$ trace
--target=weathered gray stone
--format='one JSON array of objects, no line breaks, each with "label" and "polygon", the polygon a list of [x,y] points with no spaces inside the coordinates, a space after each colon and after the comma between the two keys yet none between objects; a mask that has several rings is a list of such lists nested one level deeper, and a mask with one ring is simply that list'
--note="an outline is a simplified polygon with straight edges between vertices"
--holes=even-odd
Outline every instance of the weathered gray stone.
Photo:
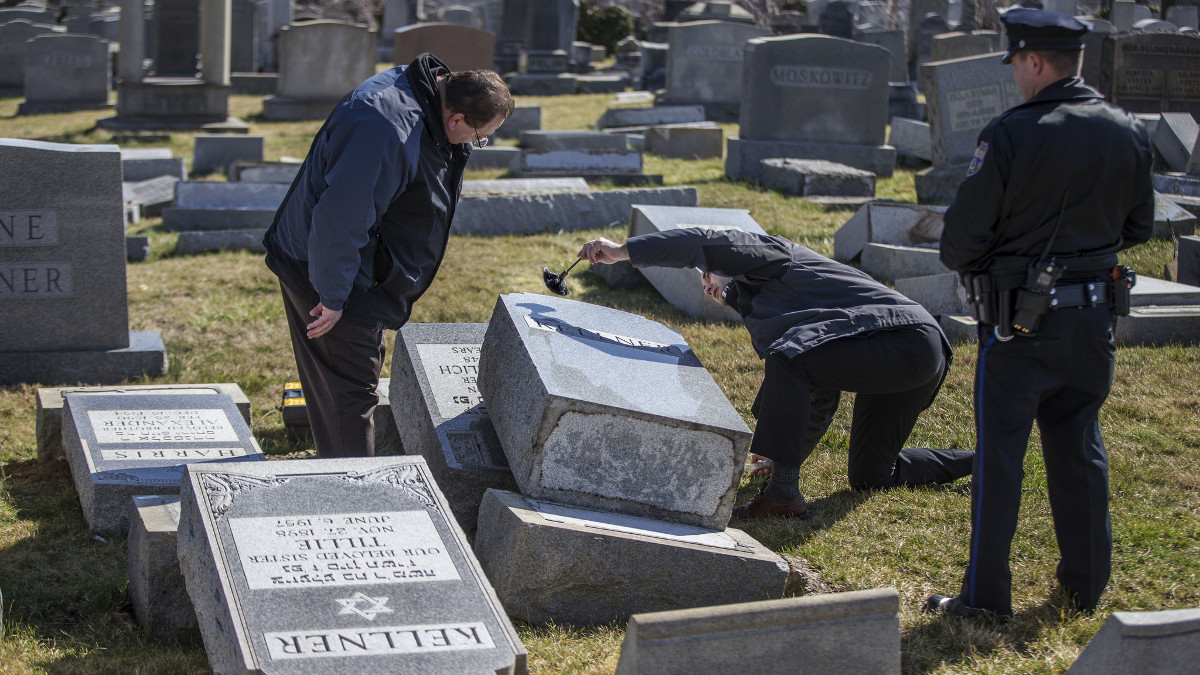
[{"label": "weathered gray stone", "polygon": [[948,340],[953,344],[959,344],[966,343],[970,344],[977,343],[977,322],[969,315],[948,315],[939,316],[939,323]]},{"label": "weathered gray stone", "polygon": [[1200,306],[1200,288],[1183,283],[1170,281],[1144,276],[1139,276],[1131,292],[1131,306],[1136,307],[1163,306]]},{"label": "weathered gray stone", "polygon": [[[766,234],[746,210],[708,208],[635,205],[629,223],[629,237],[687,227],[709,227],[715,229],[735,229],[762,234]],[[695,318],[736,322],[741,322],[741,316],[731,308],[714,301],[703,293],[700,272],[694,268],[680,269],[657,267],[644,267],[637,269],[672,306]]]},{"label": "weathered gray stone", "polygon": [[626,107],[608,108],[597,125],[600,129],[627,127],[650,126],[662,124],[669,124],[692,123],[705,121],[705,111],[703,106],[691,105],[683,106],[658,106],[647,108],[632,108]]},{"label": "weathered gray stone", "polygon": [[144,495],[132,497],[130,505],[128,544],[128,565],[129,593],[134,615],[144,631],[158,639],[176,638],[197,629],[196,617],[180,571],[177,550],[177,535],[180,511],[178,495]]},{"label": "weathered gray stone", "polygon": [[666,105],[703,104],[709,118],[733,121],[737,120],[742,94],[744,51],[747,40],[768,36],[772,33],[767,29],[748,24],[725,21],[699,21],[673,25],[668,30],[667,77],[666,90],[661,98]]},{"label": "weathered gray stone", "polygon": [[577,75],[565,73],[517,73],[506,77],[506,83],[512,94],[530,96],[548,96],[574,94],[577,89]]},{"label": "weathered gray stone", "polygon": [[671,206],[695,206],[698,201],[696,189],[690,186],[665,188],[642,188],[593,191],[586,193],[558,193],[534,195],[506,195],[463,198],[458,205],[451,230],[456,234],[487,235],[527,234],[549,232],[563,232],[610,227],[628,222],[632,204],[653,204]]},{"label": "weathered gray stone", "polygon": [[123,182],[137,182],[159,177],[170,177],[180,180],[187,180],[187,175],[184,159],[168,157],[162,158],[151,158],[125,157],[125,150],[122,150],[122,162]]},{"label": "weathered gray stone", "polygon": [[234,465],[189,465],[182,484],[178,558],[211,666],[218,673],[282,672],[316,672],[350,663],[375,672],[478,673],[521,675],[527,672],[525,650],[421,457],[374,458],[288,460]]},{"label": "weathered gray stone", "polygon": [[943,224],[944,207],[922,206],[885,201],[876,201],[863,206],[834,234],[834,260],[848,262],[859,256],[868,243],[897,244],[907,246],[936,246],[940,241]]},{"label": "weathered gray stone", "polygon": [[508,492],[489,490],[483,498],[474,550],[507,611],[516,618],[533,623],[603,624],[638,613],[782,597],[790,568],[783,559],[738,529],[716,531],[619,514],[568,507]]},{"label": "weathered gray stone", "polygon": [[1117,324],[1116,339],[1118,345],[1162,346],[1170,344],[1195,345],[1200,339],[1200,305],[1188,306],[1158,306],[1136,307],[1132,309],[1130,315],[1119,319]]},{"label": "weathered gray stone", "polygon": [[176,184],[175,207],[179,209],[276,209],[282,201],[289,188],[288,184],[268,183],[236,183],[213,181],[181,181]]},{"label": "weathered gray stone", "polygon": [[[483,343],[478,383],[516,482],[525,496],[722,530],[730,516],[750,434],[745,424],[678,333],[644,317],[554,296],[512,293],[499,298]],[[690,460],[667,473],[656,469],[654,459],[665,455],[686,455]]]},{"label": "weathered gray stone", "polygon": [[1013,78],[1012,68],[1001,63],[994,53],[945,61],[927,63],[920,69],[925,91],[932,146],[932,160],[934,167],[945,168],[968,163],[974,154],[979,132],[993,119],[1009,108],[1021,102],[1023,98]]},{"label": "weathered gray stone", "polygon": [[760,179],[764,186],[787,193],[808,197],[815,196],[846,196],[873,197],[875,193],[875,177],[872,173],[824,160],[782,159],[775,158],[762,160]]},{"label": "weathered gray stone", "polygon": [[277,95],[264,99],[263,116],[271,120],[324,119],[343,96],[375,73],[376,47],[376,33],[361,25],[325,20],[317,20],[286,26],[280,30],[279,53],[280,62]]},{"label": "weathered gray stone", "polygon": [[165,175],[149,179],[131,182],[127,181],[122,183],[123,200],[127,206],[136,206],[141,217],[155,217],[161,215],[163,210],[173,203],[175,194],[175,184],[180,180],[174,176]]},{"label": "weathered gray stone", "polygon": [[215,384],[189,384],[131,385],[116,387],[37,387],[36,428],[38,455],[39,462],[64,458],[62,442],[62,412],[64,400],[63,393],[72,391],[120,393],[125,392],[137,393],[164,392],[168,393],[178,390],[190,390],[198,387],[219,392],[232,400],[247,427],[252,425],[250,401],[236,383],[219,383]]},{"label": "weathered gray stone", "polygon": [[488,146],[481,149],[473,149],[468,161],[468,168],[495,168],[512,170],[519,166],[521,151],[518,147]]},{"label": "weathered gray stone", "polygon": [[300,161],[278,162],[266,162],[237,159],[230,164],[228,180],[235,182],[258,183],[278,183],[291,184],[302,165]]},{"label": "weathered gray stone", "polygon": [[574,177],[565,178],[506,179],[488,180],[468,180],[463,183],[462,194],[463,198],[470,197],[506,195],[533,195],[563,193],[574,193],[585,194],[590,192],[590,188],[582,178]]},{"label": "weathered gray stone", "polygon": [[[555,174],[567,176],[581,174],[637,174],[642,172],[642,152],[624,149],[618,150],[594,149],[568,150],[538,150],[522,149],[520,157],[519,174]],[[624,143],[623,136],[614,138]],[[603,134],[610,139],[614,137]]]},{"label": "weathered gray stone", "polygon": [[[1200,115],[1200,99],[1194,96],[1184,87],[1170,87],[1167,82],[1180,82],[1182,78],[1192,78],[1200,69],[1200,34],[1174,31],[1166,32],[1129,31],[1114,14],[1110,19],[1122,32],[1112,35],[1102,43],[1099,90],[1109,101],[1133,113],[1155,113],[1167,111]],[[1133,5],[1137,10],[1150,13],[1146,5]]]},{"label": "weathered gray stone", "polygon": [[227,135],[213,135],[199,134],[194,137],[194,147],[192,165],[192,174],[201,175],[217,172],[225,173],[232,162],[239,159],[254,161],[263,161],[264,136],[239,134]]},{"label": "weathered gray stone", "polygon": [[266,229],[240,229],[238,230],[201,230],[180,232],[176,245],[175,254],[182,256],[224,251],[248,251],[258,253],[266,252],[262,242]]},{"label": "weathered gray stone", "polygon": [[1068,671],[1068,675],[1165,675],[1193,671],[1200,656],[1200,607],[1152,612],[1115,612],[1111,614]]},{"label": "weathered gray stone", "polygon": [[1187,167],[1193,150],[1200,135],[1200,127],[1190,113],[1162,112],[1160,123],[1156,125],[1153,141],[1155,148],[1166,164],[1165,168],[1170,171],[1183,172]]},{"label": "weathered gray stone", "polygon": [[914,183],[919,204],[942,204],[947,205],[953,203],[959,186],[965,178],[968,168],[967,164],[944,167],[932,166],[917,172],[914,176]]},{"label": "weathered gray stone", "polygon": [[39,35],[61,32],[62,27],[58,27],[45,23],[37,23],[25,18],[18,18],[8,21],[0,21],[0,91],[8,95],[19,96],[23,94],[25,71],[25,53],[27,41]]},{"label": "weathered gray stone", "polygon": [[969,311],[965,291],[956,273],[933,275],[895,279],[894,289],[920,304],[931,314],[935,316],[963,314]]},{"label": "weathered gray stone", "polygon": [[786,675],[840,673],[901,673],[899,599],[895,588],[877,589],[834,593],[634,615],[627,626],[616,671],[617,675],[688,675],[699,672],[750,672],[763,675]]},{"label": "weathered gray stone", "polygon": [[135,495],[178,493],[181,471],[190,462],[256,461],[263,459],[261,450],[231,399],[213,389],[194,388],[168,391],[106,392],[66,390],[62,416],[63,449],[71,469],[81,508],[91,530],[101,536],[126,532],[129,526],[129,498]]},{"label": "weathered gray stone", "polygon": [[758,141],[731,137],[727,139],[725,170],[729,178],[744,178],[755,180],[760,179],[761,163],[764,159],[781,157],[800,158],[817,158],[846,165],[869,172],[881,177],[891,176],[894,172],[897,151],[892,146],[873,146],[838,143],[822,143],[767,141]]},{"label": "weathered gray stone", "polygon": [[236,95],[270,96],[276,93],[278,82],[279,73],[253,72],[232,72],[231,77],[231,88],[230,93]]},{"label": "weathered gray stone", "polygon": [[1152,236],[1157,239],[1174,239],[1180,236],[1187,236],[1196,233],[1197,219],[1193,213],[1181,207],[1176,201],[1183,201],[1178,197],[1169,197],[1160,193],[1155,192],[1154,224]]},{"label": "weathered gray stone", "polygon": [[275,214],[275,209],[193,209],[165,208],[163,212],[162,228],[166,231],[177,231],[182,232],[199,231],[265,229],[269,227]]},{"label": "weathered gray stone", "polygon": [[888,144],[896,148],[898,153],[909,155],[927,161],[932,161],[932,155],[930,129],[929,123],[901,117],[892,117]]},{"label": "weathered gray stone", "polygon": [[141,262],[147,260],[150,254],[150,246],[149,237],[145,236],[136,236],[132,237],[126,237],[126,258],[128,262]]},{"label": "weathered gray stone", "polygon": [[34,37],[25,43],[24,101],[18,107],[18,114],[38,114],[112,107],[110,102],[112,65],[108,42],[95,36],[46,33]]},{"label": "weathered gray stone", "polygon": [[518,105],[511,116],[497,130],[493,137],[500,138],[519,138],[521,132],[541,129],[542,125],[541,116],[541,106]]},{"label": "weathered gray stone", "polygon": [[890,30],[872,26],[859,26],[856,31],[857,35],[855,39],[859,41],[880,46],[887,50],[889,54],[889,64],[888,77],[889,83],[905,83],[909,79],[906,62],[906,51],[905,34],[903,30]]},{"label": "weathered gray stone", "polygon": [[1001,47],[998,33],[991,31],[977,31],[970,33],[955,31],[932,36],[930,43],[930,63],[991,54],[1004,51]]},{"label": "weathered gray stone", "polygon": [[913,277],[947,273],[951,271],[940,262],[938,249],[921,247],[876,243],[868,243],[862,252],[861,265],[862,270],[878,280],[888,283],[900,278]]},{"label": "weathered gray stone", "polygon": [[714,122],[650,126],[645,133],[645,150],[663,157],[685,159],[694,159],[721,158],[724,150],[724,139],[723,130]]},{"label": "weathered gray stone", "polygon": [[478,518],[479,503],[487,489],[516,490],[516,485],[477,384],[478,361],[487,324],[409,324],[397,332],[390,381],[390,400],[405,423],[398,428],[403,445],[424,457],[459,524],[467,532],[474,531]]},{"label": "weathered gray stone", "polygon": [[1200,237],[1192,236],[1183,236],[1176,241],[1176,278],[1177,282],[1194,286],[1200,286]]},{"label": "weathered gray stone", "polygon": [[115,384],[137,377],[156,377],[167,371],[167,358],[161,335],[157,332],[130,331],[128,335],[128,347],[104,350],[73,350],[0,352],[0,384],[37,383],[45,385],[62,384]]},{"label": "weathered gray stone", "polygon": [[535,151],[584,150],[599,150],[624,151],[628,149],[624,137],[596,131],[580,130],[531,130],[520,133],[519,147]]},{"label": "weathered gray stone", "polygon": [[624,91],[630,84],[630,78],[628,74],[622,73],[606,73],[582,74],[576,76],[577,88],[577,93],[582,94],[613,93]]}]

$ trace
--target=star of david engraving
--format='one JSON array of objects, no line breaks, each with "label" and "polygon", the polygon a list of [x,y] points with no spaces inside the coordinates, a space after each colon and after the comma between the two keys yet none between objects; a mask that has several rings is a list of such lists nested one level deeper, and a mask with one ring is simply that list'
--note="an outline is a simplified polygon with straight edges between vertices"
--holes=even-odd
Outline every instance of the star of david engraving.
[{"label": "star of david engraving", "polygon": [[[375,598],[368,596],[361,592],[356,592],[350,598],[342,599],[335,599],[343,608],[339,610],[338,615],[356,614],[370,621],[374,620],[378,614],[387,613],[393,613],[392,609],[385,607],[389,597],[385,596]],[[365,603],[364,607],[360,608],[360,603]]]}]

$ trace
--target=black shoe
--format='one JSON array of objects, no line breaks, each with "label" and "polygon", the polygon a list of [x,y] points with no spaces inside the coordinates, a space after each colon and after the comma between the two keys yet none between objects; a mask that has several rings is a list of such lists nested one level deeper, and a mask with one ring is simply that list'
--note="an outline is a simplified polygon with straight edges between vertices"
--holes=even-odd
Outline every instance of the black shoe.
[{"label": "black shoe", "polygon": [[805,500],[802,494],[784,502],[777,502],[768,497],[765,491],[748,503],[734,507],[732,513],[732,519],[736,521],[746,521],[763,517],[776,516],[804,519],[810,518]]},{"label": "black shoe", "polygon": [[991,611],[970,607],[963,602],[958,596],[952,597],[934,594],[930,596],[923,605],[922,611],[926,613],[942,614],[964,618],[982,618],[1002,622],[1008,619]]}]

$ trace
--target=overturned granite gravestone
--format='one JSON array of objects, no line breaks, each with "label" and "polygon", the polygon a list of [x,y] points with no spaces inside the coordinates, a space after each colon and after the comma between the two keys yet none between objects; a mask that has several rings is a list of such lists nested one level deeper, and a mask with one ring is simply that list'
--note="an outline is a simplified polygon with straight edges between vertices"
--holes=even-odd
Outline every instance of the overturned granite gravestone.
[{"label": "overturned granite gravestone", "polygon": [[183,484],[178,549],[181,569],[193,604],[211,667],[218,673],[257,673],[374,672],[523,674],[527,672],[525,650],[421,457],[374,458],[288,460],[238,465],[190,465]]},{"label": "overturned granite gravestone", "polygon": [[[681,207],[638,205],[633,207],[629,228],[629,237],[687,227],[704,227],[712,229],[735,229],[762,234],[766,234],[746,210],[696,207]],[[742,317],[730,307],[717,303],[704,294],[699,270],[656,267],[642,267],[637,269],[671,305],[695,318],[739,322]]]},{"label": "overturned granite gravestone", "polygon": [[460,526],[469,533],[475,529],[480,501],[488,488],[515,490],[516,484],[478,388],[478,364],[487,323],[449,324],[408,324],[397,332],[393,356],[389,395],[395,416],[405,422],[397,426],[403,445],[424,457]]},{"label": "overturned granite gravestone", "polygon": [[1113,612],[1067,672],[1076,675],[1162,675],[1193,672],[1200,655],[1200,608],[1149,612]]},{"label": "overturned granite gravestone", "polygon": [[895,588],[874,589],[634,615],[628,623],[616,671],[617,675],[687,675],[698,672],[746,672],[764,675],[790,675],[838,673],[901,673],[900,647],[899,598]]},{"label": "overturned granite gravestone", "polygon": [[[548,295],[512,294],[500,296],[484,339],[479,368],[479,387],[521,493],[530,498],[683,523],[720,531],[728,522],[751,435],[744,422],[678,332],[637,315]],[[664,462],[662,457],[680,457],[687,461]]]},{"label": "overturned granite gravestone", "polygon": [[263,455],[232,399],[213,388],[196,389],[130,393],[104,393],[67,392],[62,417],[62,442],[85,518],[92,531],[103,536],[127,531],[130,498],[141,494],[178,494],[183,467],[194,462],[260,461]]},{"label": "overturned granite gravestone", "polygon": [[144,631],[157,638],[172,638],[197,628],[196,617],[180,573],[177,550],[177,532],[180,512],[178,495],[139,495],[132,498],[130,506],[130,525],[128,539],[128,561],[129,595],[135,617]]}]

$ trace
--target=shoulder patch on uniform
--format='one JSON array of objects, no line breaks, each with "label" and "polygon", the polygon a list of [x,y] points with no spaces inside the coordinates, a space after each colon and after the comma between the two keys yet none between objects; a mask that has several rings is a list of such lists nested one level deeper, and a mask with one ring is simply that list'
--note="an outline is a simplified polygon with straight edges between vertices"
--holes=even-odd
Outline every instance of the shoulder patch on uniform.
[{"label": "shoulder patch on uniform", "polygon": [[976,174],[982,167],[989,146],[987,141],[980,141],[969,165],[966,176],[968,178]]}]

